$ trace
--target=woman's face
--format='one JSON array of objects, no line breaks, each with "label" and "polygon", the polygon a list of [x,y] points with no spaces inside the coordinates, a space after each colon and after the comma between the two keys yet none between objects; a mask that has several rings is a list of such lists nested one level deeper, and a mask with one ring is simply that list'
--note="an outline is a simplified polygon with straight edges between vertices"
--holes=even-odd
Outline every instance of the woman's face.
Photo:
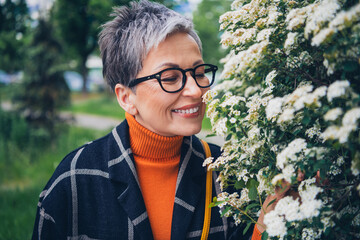
[{"label": "woman's face", "polygon": [[[160,135],[167,136],[173,136],[178,135],[189,136],[197,133],[201,130],[201,126],[205,111],[205,105],[202,101],[202,96],[209,88],[199,88],[191,75],[187,72],[187,81],[185,87],[180,92],[174,93],[168,93],[163,91],[156,79],[149,80],[141,83],[136,86],[136,93],[128,97],[136,109],[135,118],[141,125],[154,132]],[[164,69],[172,67],[178,67],[184,69],[192,68],[200,64],[204,63],[198,46],[193,38],[186,33],[176,33],[168,37],[155,48],[152,49],[144,60],[142,69],[137,76],[138,78],[154,74]]]}]

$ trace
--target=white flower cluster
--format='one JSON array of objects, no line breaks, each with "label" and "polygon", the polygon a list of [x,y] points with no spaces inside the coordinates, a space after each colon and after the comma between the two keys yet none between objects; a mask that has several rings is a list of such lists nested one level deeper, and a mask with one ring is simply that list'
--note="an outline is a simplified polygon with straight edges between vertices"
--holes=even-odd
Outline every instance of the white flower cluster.
[{"label": "white flower cluster", "polygon": [[278,154],[276,158],[276,165],[282,172],[274,177],[272,181],[273,186],[277,185],[278,181],[283,179],[291,183],[291,179],[296,176],[296,170],[293,164],[299,161],[304,157],[299,155],[303,155],[307,145],[305,140],[300,138],[293,140],[289,145]]},{"label": "white flower cluster", "polygon": [[296,88],[294,92],[283,97],[277,97],[270,100],[266,108],[266,115],[267,119],[274,122],[277,120],[277,123],[280,124],[293,120],[297,111],[302,110],[305,106],[310,107],[315,107],[317,108],[322,106],[320,99],[326,95],[327,87],[323,86],[318,88],[313,91],[313,86],[309,84],[304,84]]},{"label": "white flower cluster", "polygon": [[[232,206],[232,207],[240,209],[245,204],[249,202],[250,202],[250,200],[248,196],[248,189],[246,188],[244,188],[239,195],[237,192],[230,194],[226,192],[221,192],[223,193],[218,194],[217,198],[217,202],[219,202],[219,208],[222,208],[226,206]],[[225,217],[229,217],[234,214],[231,210],[224,215]],[[237,220],[239,217],[240,216],[236,216]],[[239,223],[241,222],[236,222]]]},{"label": "white flower cluster", "polygon": [[[330,125],[322,134],[322,138],[325,140],[331,139],[334,140],[339,140],[340,143],[346,143],[351,133],[352,132],[358,129],[358,121],[360,118],[360,109],[358,106],[347,111],[344,115],[342,119],[342,123],[341,126],[335,125]],[[328,117],[325,119],[331,119],[335,118],[336,120],[341,113],[335,117],[330,115],[336,115],[332,113],[327,113],[324,117]]]},{"label": "white flower cluster", "polygon": [[[292,189],[298,184],[299,198],[287,197],[279,200],[274,210],[265,215],[264,221],[267,226],[267,232],[271,238],[285,239],[294,239],[295,235],[305,239],[314,239],[323,238],[325,231],[334,231],[335,222],[344,220],[344,215],[336,215],[335,203],[339,203],[342,196],[354,200],[354,188],[360,191],[359,177],[360,153],[358,149],[360,110],[356,83],[358,75],[354,69],[358,68],[359,56],[357,39],[360,32],[360,3],[336,0],[296,1],[266,0],[234,0],[231,11],[222,15],[220,20],[223,33],[221,41],[224,47],[230,48],[230,52],[222,61],[224,68],[221,77],[223,81],[204,96],[203,101],[208,103],[207,115],[210,119],[215,133],[225,136],[227,140],[222,148],[223,152],[219,158],[205,160],[208,167],[219,171],[218,181],[222,191],[228,186],[235,184],[236,189],[246,185],[239,195],[223,193],[219,195],[224,201],[222,206],[232,206],[225,216],[233,216],[237,225],[245,218],[244,212],[255,219],[259,209],[254,206],[263,200],[255,199],[254,186],[257,186],[257,197],[261,198],[268,194],[272,194],[275,186],[282,180],[293,184]],[[351,211],[354,222],[346,220],[346,224],[354,226],[358,224],[358,212]],[[331,191],[322,192],[320,186]],[[308,177],[317,175],[317,180]],[[339,188],[344,184],[344,189]]]},{"label": "white flower cluster", "polygon": [[305,134],[311,139],[312,139],[316,136],[320,136],[321,135],[320,126],[317,124],[314,125],[314,126],[306,130]]},{"label": "white flower cluster", "polygon": [[259,183],[258,187],[257,188],[258,192],[260,195],[264,192],[268,193],[266,194],[273,193],[273,188],[267,179],[267,178],[264,177],[264,173],[267,173],[269,171],[269,167],[265,167],[265,168],[260,169],[257,175],[256,176]]},{"label": "white flower cluster", "polygon": [[345,95],[346,91],[350,86],[350,85],[349,81],[345,80],[341,80],[343,81],[337,81],[331,84],[328,89],[327,98],[330,103],[333,99],[334,99]]},{"label": "white flower cluster", "polygon": [[278,201],[276,205],[274,210],[266,214],[265,213],[264,222],[268,228],[266,230],[270,237],[284,237],[287,233],[286,221],[287,222],[301,221],[306,219],[310,219],[319,215],[321,207],[324,205],[321,200],[316,199],[318,194],[322,192],[322,189],[314,185],[315,181],[315,178],[311,179],[307,179],[300,184],[299,189],[300,199],[295,199],[291,196],[284,197]]},{"label": "white flower cluster", "polygon": [[[286,21],[288,30],[293,31],[288,33],[288,37],[284,44],[284,48],[288,54],[291,49],[295,48],[297,32],[300,27],[304,27],[304,35],[305,39],[311,39],[311,44],[314,46],[319,46],[329,42],[333,39],[335,39],[338,33],[359,21],[360,15],[360,3],[356,4],[352,7],[345,11],[345,10],[340,11],[342,2],[337,0],[324,0],[322,1],[316,1],[312,4],[297,8],[292,9],[287,16]],[[328,69],[327,74],[330,75],[334,73],[337,61],[341,61],[339,57],[328,57],[324,54],[325,58],[323,64]],[[349,51],[344,53],[346,56],[352,53]],[[337,56],[341,53],[337,52]]]},{"label": "white flower cluster", "polygon": [[249,68],[254,66],[263,59],[263,54],[269,44],[269,41],[265,40],[258,43],[256,43],[252,45],[246,50],[242,51],[237,54],[230,53],[228,60],[224,65],[224,69],[221,76],[219,76],[223,79],[231,78],[234,75],[242,73],[247,71]]}]

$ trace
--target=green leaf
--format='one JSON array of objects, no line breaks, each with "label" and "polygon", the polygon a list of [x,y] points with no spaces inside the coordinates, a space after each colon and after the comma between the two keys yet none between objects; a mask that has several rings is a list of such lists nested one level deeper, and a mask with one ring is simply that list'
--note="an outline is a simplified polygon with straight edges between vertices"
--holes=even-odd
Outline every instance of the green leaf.
[{"label": "green leaf", "polygon": [[267,208],[268,207],[276,201],[277,199],[276,198],[272,200],[266,207]]},{"label": "green leaf", "polygon": [[261,236],[261,240],[267,240],[268,238],[268,233],[265,231],[264,231]]},{"label": "green leaf", "polygon": [[258,187],[259,183],[258,181],[254,179],[251,179],[247,182],[246,187],[250,189],[252,187]]},{"label": "green leaf", "polygon": [[234,185],[235,189],[237,190],[241,189],[245,187],[245,183],[242,179],[241,181],[236,181]]},{"label": "green leaf", "polygon": [[212,137],[217,135],[214,133],[210,133],[212,134],[207,134],[206,137]]},{"label": "green leaf", "polygon": [[226,201],[216,201],[218,202],[214,202],[210,203],[209,207],[214,207],[219,205],[225,202]]},{"label": "green leaf", "polygon": [[343,67],[344,71],[348,72],[352,72],[358,69],[359,68],[359,64],[355,61],[346,61],[345,63],[344,61]]},{"label": "green leaf", "polygon": [[257,190],[255,186],[253,186],[249,189],[249,193],[248,195],[251,201],[252,200],[256,200],[257,198]]},{"label": "green leaf", "polygon": [[222,210],[221,217],[223,217],[229,210],[230,212],[231,207],[229,206],[227,206],[223,212]]},{"label": "green leaf", "polygon": [[225,140],[227,141],[231,139],[232,135],[233,134],[229,134],[229,136],[228,134]]},{"label": "green leaf", "polygon": [[244,236],[252,224],[252,222],[248,222],[248,224],[247,225],[243,231],[243,234]]},{"label": "green leaf", "polygon": [[245,213],[246,212],[251,209],[255,207],[260,206],[258,203],[251,203],[253,204],[249,204],[245,209]]}]

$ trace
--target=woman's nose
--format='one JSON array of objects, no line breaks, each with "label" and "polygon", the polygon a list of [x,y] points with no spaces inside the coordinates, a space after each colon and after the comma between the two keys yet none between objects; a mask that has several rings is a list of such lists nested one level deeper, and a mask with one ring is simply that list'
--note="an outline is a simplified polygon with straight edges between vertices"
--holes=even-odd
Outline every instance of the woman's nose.
[{"label": "woman's nose", "polygon": [[198,86],[194,77],[188,72],[186,75],[187,79],[183,90],[183,95],[188,96],[197,97],[195,98],[200,98],[202,95],[202,89]]}]

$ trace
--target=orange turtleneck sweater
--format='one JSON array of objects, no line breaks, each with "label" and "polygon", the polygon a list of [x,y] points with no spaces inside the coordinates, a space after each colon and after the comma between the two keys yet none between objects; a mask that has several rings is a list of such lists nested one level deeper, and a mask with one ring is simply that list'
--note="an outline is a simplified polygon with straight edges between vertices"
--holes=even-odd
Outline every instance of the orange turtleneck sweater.
[{"label": "orange turtleneck sweater", "polygon": [[[165,137],[152,132],[138,123],[132,115],[126,113],[125,116],[128,122],[129,127],[130,143],[134,158],[141,189],[153,233],[154,239],[159,240],[167,240],[171,238],[171,231],[172,217],[175,194],[176,183],[180,159],[180,153],[183,137],[181,136],[169,137]],[[251,240],[261,240],[261,234],[256,226]]]},{"label": "orange turtleneck sweater", "polygon": [[129,126],[130,144],[133,154],[142,193],[149,218],[154,238],[157,240],[168,240],[171,236],[171,226],[176,184],[177,177],[180,159],[180,152],[183,138],[182,136],[168,137],[161,136],[147,129],[138,123],[132,115],[126,113],[126,118]]}]

